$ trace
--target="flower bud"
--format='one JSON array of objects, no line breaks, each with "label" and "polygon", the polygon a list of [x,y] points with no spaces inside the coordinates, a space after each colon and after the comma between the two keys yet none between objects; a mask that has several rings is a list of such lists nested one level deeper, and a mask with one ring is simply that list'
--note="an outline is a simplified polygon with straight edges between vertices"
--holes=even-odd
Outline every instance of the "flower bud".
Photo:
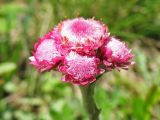
[{"label": "flower bud", "polygon": [[105,45],[101,48],[103,57],[103,62],[106,67],[107,70],[112,70],[113,68],[117,68],[119,70],[120,68],[124,69],[128,69],[129,66],[135,63],[130,61],[133,57],[133,54],[131,54],[131,50],[129,49],[128,48],[125,44],[126,43],[124,43],[113,37],[111,37]]}]

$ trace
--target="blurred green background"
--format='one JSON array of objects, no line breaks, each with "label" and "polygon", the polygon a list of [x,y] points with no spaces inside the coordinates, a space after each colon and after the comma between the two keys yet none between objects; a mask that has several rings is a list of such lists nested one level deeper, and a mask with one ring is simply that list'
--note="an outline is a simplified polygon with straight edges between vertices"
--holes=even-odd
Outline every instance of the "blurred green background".
[{"label": "blurred green background", "polygon": [[110,33],[127,42],[128,45],[132,48],[135,55],[135,66],[127,71],[122,70],[121,72],[116,71],[107,73],[98,82],[95,93],[95,97],[97,104],[101,109],[101,120],[160,120],[160,0],[0,0],[0,120],[87,120],[87,116],[82,104],[80,92],[78,86],[74,86],[70,84],[60,81],[61,74],[54,71],[48,72],[41,74],[36,71],[29,63],[28,57],[30,56],[35,42],[38,38],[52,29],[60,20],[64,20],[66,18],[73,18],[79,16],[87,18],[94,17],[101,20],[109,26]]}]

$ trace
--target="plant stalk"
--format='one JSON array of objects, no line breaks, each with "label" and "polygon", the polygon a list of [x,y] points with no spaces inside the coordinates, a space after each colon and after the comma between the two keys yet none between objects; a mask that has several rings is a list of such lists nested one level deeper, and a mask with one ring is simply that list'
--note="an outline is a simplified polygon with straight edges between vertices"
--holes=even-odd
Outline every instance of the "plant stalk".
[{"label": "plant stalk", "polygon": [[85,108],[88,114],[89,118],[89,120],[99,120],[100,109],[98,109],[94,100],[94,91],[95,83],[91,83],[93,84],[89,84],[88,86],[80,86],[81,94],[82,94],[83,102]]}]

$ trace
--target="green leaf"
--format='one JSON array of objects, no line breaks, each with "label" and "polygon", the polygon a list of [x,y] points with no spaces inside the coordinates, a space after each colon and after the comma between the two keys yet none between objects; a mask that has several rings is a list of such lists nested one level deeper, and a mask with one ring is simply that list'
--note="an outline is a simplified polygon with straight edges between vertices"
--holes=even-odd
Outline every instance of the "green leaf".
[{"label": "green leaf", "polygon": [[13,71],[16,69],[16,64],[11,62],[4,62],[6,63],[1,63],[0,66],[0,75],[1,75],[12,72]]},{"label": "green leaf", "polygon": [[3,32],[1,33],[5,33],[7,29],[7,23],[5,19],[1,19],[0,17],[0,33]]}]

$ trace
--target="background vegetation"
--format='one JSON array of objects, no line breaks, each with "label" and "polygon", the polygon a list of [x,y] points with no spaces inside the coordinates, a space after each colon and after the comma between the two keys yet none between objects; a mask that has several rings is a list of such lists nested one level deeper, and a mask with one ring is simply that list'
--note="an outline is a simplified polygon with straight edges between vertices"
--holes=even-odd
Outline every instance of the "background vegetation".
[{"label": "background vegetation", "polygon": [[41,74],[36,71],[29,63],[28,58],[31,54],[34,42],[41,36],[51,30],[60,20],[81,16],[86,18],[90,17],[94,17],[101,20],[108,25],[112,35],[117,36],[123,40],[128,42],[128,45],[134,50],[136,65],[131,69],[127,71],[122,70],[121,72],[116,71],[105,74],[98,82],[95,97],[97,104],[101,109],[101,120],[160,120],[160,6],[160,0],[25,0],[1,0],[0,3],[0,120],[87,120],[86,113],[81,103],[81,95],[77,86],[61,82],[60,77],[60,73],[54,71]]}]

